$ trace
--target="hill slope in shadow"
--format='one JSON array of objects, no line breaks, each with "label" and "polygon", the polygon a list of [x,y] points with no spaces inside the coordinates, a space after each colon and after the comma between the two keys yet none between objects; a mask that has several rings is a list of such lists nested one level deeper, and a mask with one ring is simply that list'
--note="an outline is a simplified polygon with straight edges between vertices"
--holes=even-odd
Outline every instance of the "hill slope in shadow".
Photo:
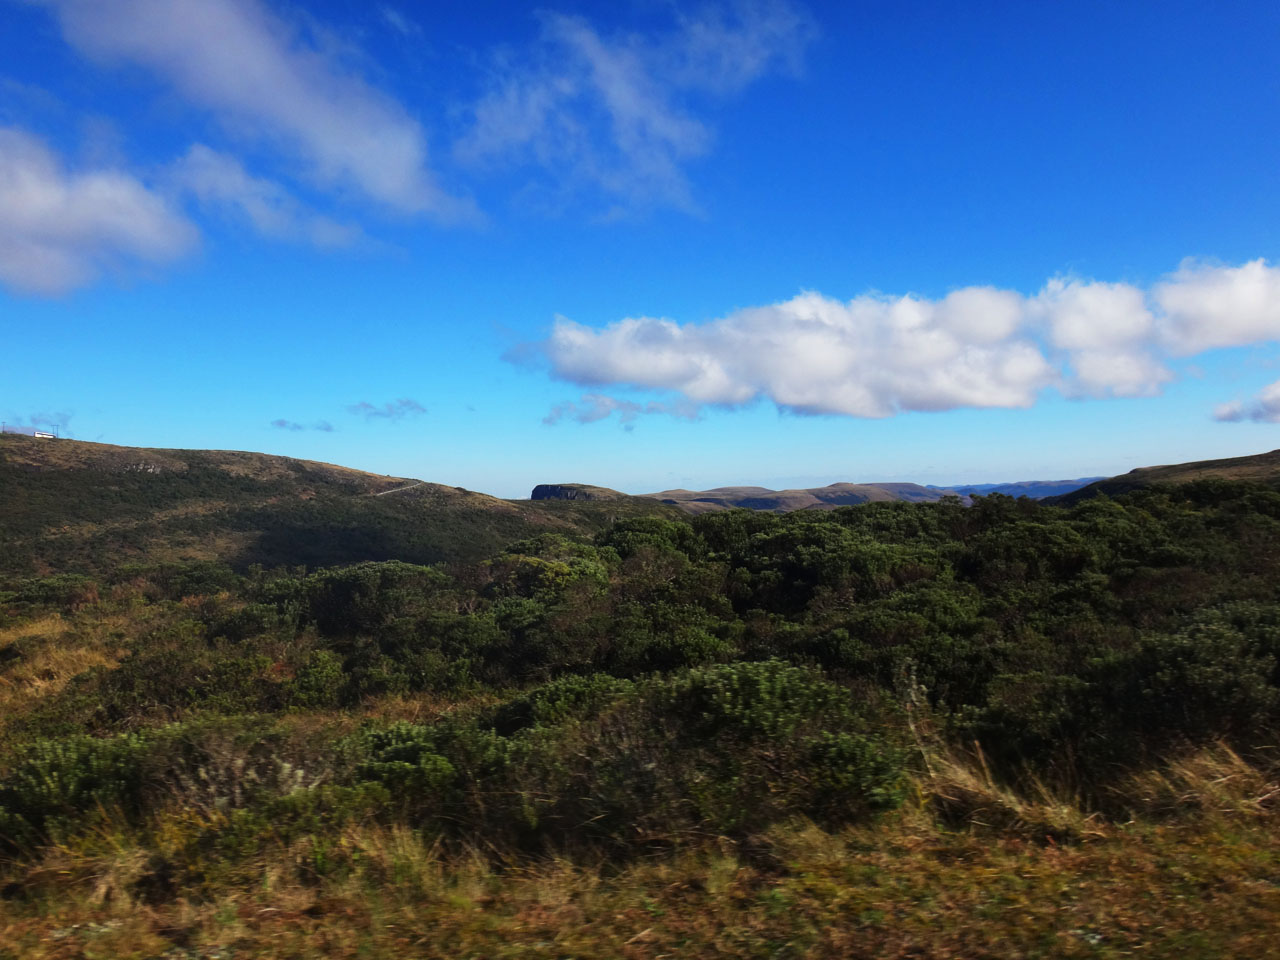
[{"label": "hill slope in shadow", "polygon": [[512,501],[442,484],[378,475],[335,465],[251,452],[136,448],[67,440],[46,440],[17,435],[0,435],[0,545],[0,574],[21,575],[91,571],[128,561],[219,560],[241,569],[253,564],[322,566],[372,560],[398,559],[418,563],[481,559],[514,541],[548,531],[587,535],[623,516],[674,514],[671,508],[642,498],[626,497],[608,501]]}]

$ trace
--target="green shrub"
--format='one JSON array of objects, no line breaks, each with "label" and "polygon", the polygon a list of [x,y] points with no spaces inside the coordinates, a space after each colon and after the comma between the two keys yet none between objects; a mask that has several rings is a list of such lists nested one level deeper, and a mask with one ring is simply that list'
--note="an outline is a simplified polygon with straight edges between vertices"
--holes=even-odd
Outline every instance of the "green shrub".
[{"label": "green shrub", "polygon": [[322,649],[313,651],[294,677],[286,686],[284,696],[290,705],[305,708],[335,707],[342,702],[347,677],[343,670],[342,659],[334,652]]},{"label": "green shrub", "polygon": [[42,842],[61,839],[77,825],[96,816],[108,816],[121,811],[131,812],[138,807],[143,783],[143,762],[152,747],[145,739],[135,735],[108,739],[77,737],[37,741],[20,750],[10,770],[0,781],[0,842],[14,849],[25,849]]},{"label": "green shrub", "polygon": [[500,733],[508,736],[519,730],[536,725],[553,725],[571,721],[581,721],[599,715],[606,706],[627,694],[634,688],[632,682],[605,674],[593,674],[584,676],[567,676],[546,683],[504,704],[493,713],[493,726]]}]

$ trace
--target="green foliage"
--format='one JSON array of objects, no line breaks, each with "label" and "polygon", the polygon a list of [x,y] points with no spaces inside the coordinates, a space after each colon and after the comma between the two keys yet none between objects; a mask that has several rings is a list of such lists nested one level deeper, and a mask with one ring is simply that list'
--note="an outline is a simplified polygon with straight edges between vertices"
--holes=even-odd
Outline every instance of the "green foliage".
[{"label": "green foliage", "polygon": [[[33,676],[66,645],[97,644],[99,666],[30,698],[5,724],[8,763],[0,778],[5,831],[22,850],[86,826],[101,808],[137,826],[172,802],[176,783],[185,803],[218,812],[191,855],[205,869],[266,837],[290,844],[314,828],[319,852],[341,825],[367,818],[419,828],[447,843],[502,851],[586,848],[623,854],[711,835],[745,836],[797,815],[832,823],[859,821],[901,801],[903,778],[923,742],[983,751],[995,780],[1012,787],[1036,781],[1098,797],[1134,768],[1189,745],[1220,740],[1242,752],[1274,746],[1280,715],[1280,494],[1247,485],[1213,483],[1144,491],[1064,508],[994,495],[962,505],[890,503],[785,515],[731,511],[683,520],[622,517],[595,540],[529,530],[481,563],[424,566],[414,552],[339,568],[232,568],[206,563],[125,564],[94,581],[65,575],[8,582],[1,603],[17,617],[59,613],[49,637],[12,632],[0,652],[0,678]],[[306,750],[285,741],[269,720],[243,721],[241,713],[308,724],[331,715],[345,733],[318,735]],[[387,702],[421,723],[368,723],[352,735],[352,715],[375,718]]]},{"label": "green foliage", "polygon": [[605,674],[594,674],[586,676],[566,676],[542,685],[525,694],[507,701],[494,711],[492,723],[497,731],[507,736],[519,730],[534,726],[551,726],[572,721],[581,721],[599,714],[611,703],[631,692],[634,687],[632,682]]},{"label": "green foliage", "polygon": [[136,807],[142,785],[142,760],[150,745],[141,738],[134,736],[103,740],[81,737],[37,741],[22,749],[8,774],[0,782],[0,842],[18,850],[42,841],[61,839],[77,821],[96,816],[107,816],[122,807]]},{"label": "green foliage", "polygon": [[720,737],[740,741],[779,740],[793,735],[804,725],[848,722],[854,712],[847,692],[815,672],[773,661],[761,663],[740,663],[688,671],[656,689],[653,694],[654,711],[669,718],[685,739],[706,742]]},{"label": "green foliage", "polygon": [[893,745],[863,729],[848,693],[809,670],[767,663],[706,668],[635,684],[600,676],[551,681],[501,706],[489,717],[430,726],[402,724],[361,734],[356,750],[369,758],[357,768],[357,777],[384,785],[410,820],[450,836],[499,838],[518,845],[572,847],[595,842],[618,848],[670,843],[688,835],[749,831],[798,813],[848,822],[899,802],[903,756]]}]

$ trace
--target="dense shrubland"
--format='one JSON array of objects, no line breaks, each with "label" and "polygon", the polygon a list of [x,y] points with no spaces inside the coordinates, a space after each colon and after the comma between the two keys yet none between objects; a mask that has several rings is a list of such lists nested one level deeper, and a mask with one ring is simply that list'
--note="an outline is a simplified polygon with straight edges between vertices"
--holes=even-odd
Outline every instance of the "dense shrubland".
[{"label": "dense shrubland", "polygon": [[118,564],[110,573],[9,580],[0,592],[7,621],[0,640],[0,845],[15,877],[61,851],[96,851],[105,841],[141,852],[126,895],[154,904],[218,896],[263,882],[263,849],[280,851],[274,866],[305,886],[370,874],[353,836],[411,837],[439,857],[477,856],[506,868],[555,856],[626,871],[649,856],[679,857],[729,844],[756,867],[777,860],[777,832],[801,822],[871,837],[883,819],[922,809],[947,829],[996,830],[1036,843],[1080,842],[1103,824],[1182,816],[1200,793],[1174,783],[1207,750],[1264,800],[1280,725],[1280,493],[1256,485],[1212,481],[1060,507],[999,496],[938,504],[881,503],[823,513],[766,514],[737,511],[689,519],[623,519],[588,542],[550,533],[514,543],[483,563],[422,566],[396,560],[313,570],[300,566],[236,570],[211,562]]}]

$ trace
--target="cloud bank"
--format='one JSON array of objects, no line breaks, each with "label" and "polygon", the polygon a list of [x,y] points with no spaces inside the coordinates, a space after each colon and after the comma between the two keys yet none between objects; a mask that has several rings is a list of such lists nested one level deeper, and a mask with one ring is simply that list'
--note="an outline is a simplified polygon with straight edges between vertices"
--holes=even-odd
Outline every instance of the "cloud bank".
[{"label": "cloud bank", "polygon": [[167,199],[130,174],[114,169],[70,170],[43,141],[20,129],[0,127],[0,281],[21,292],[56,296],[93,280],[102,272],[131,265],[168,263],[188,253],[198,242],[198,231]]},{"label": "cloud bank", "polygon": [[562,196],[588,189],[601,192],[616,215],[654,204],[696,209],[682,165],[709,150],[713,132],[693,114],[691,99],[733,96],[770,71],[797,71],[814,32],[812,22],[787,0],[742,0],[731,5],[706,7],[697,15],[678,15],[674,26],[664,33],[603,35],[585,17],[540,13],[541,33],[533,48],[517,56],[505,51],[496,58],[488,89],[470,109],[469,129],[454,145],[455,158],[474,165],[511,165],[542,169],[544,191]]},{"label": "cloud bank", "polygon": [[[782,303],[743,309],[705,323],[680,323],[666,318],[625,318],[598,330],[558,316],[549,337],[537,346],[555,378],[585,386],[672,391],[694,406],[735,407],[764,399],[791,413],[881,418],[909,411],[1031,407],[1046,387],[1077,397],[1152,396],[1175,377],[1167,362],[1215,348],[1234,347],[1280,339],[1280,269],[1260,259],[1235,267],[1187,261],[1151,288],[1073,278],[1053,278],[1033,296],[989,287],[965,287],[940,299],[866,294],[844,302],[809,291]],[[553,410],[547,421],[600,419],[614,411],[596,393],[586,406],[569,404]],[[1239,415],[1251,417],[1273,400],[1263,398]],[[1279,387],[1273,399],[1280,411]]]}]

